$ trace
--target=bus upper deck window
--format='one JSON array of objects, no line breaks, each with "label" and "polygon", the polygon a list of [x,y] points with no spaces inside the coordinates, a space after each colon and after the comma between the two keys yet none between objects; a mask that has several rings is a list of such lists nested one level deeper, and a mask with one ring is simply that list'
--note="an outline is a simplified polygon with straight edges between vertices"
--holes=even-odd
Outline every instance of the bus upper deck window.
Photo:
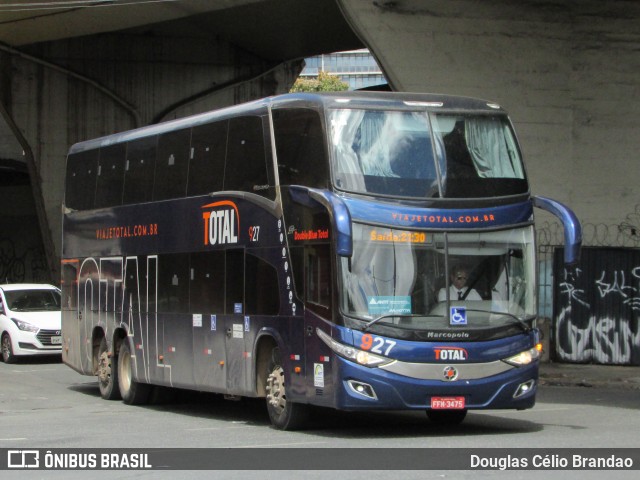
[{"label": "bus upper deck window", "polygon": [[317,111],[303,108],[282,108],[273,111],[273,117],[279,178],[280,185],[300,185],[315,188],[326,188],[328,184],[328,164],[325,151],[324,140],[320,116]]},{"label": "bus upper deck window", "polygon": [[69,155],[67,162],[67,179],[65,197],[65,203],[66,207],[77,210],[93,209],[94,204],[99,151],[96,149]]},{"label": "bus upper deck window", "polygon": [[126,157],[126,145],[122,143],[100,148],[97,182],[95,204],[95,208],[99,208],[117,206],[122,203],[122,196],[124,176],[124,169]]},{"label": "bus upper deck window", "polygon": [[191,133],[189,129],[183,129],[159,135],[158,148],[154,180],[154,200],[158,200],[183,197],[186,195],[186,189]]},{"label": "bus upper deck window", "polygon": [[265,143],[265,131],[263,127],[263,119],[258,116],[247,116],[230,119],[229,128],[226,163],[224,173],[224,190],[233,190],[249,192],[274,198],[275,194],[274,190],[270,189],[268,160],[270,156],[267,151]]},{"label": "bus upper deck window", "polygon": [[151,136],[142,138],[128,143],[127,148],[127,159],[125,164],[125,168],[123,192],[123,204],[127,204],[150,201],[153,186],[153,182],[157,145],[157,136]]}]

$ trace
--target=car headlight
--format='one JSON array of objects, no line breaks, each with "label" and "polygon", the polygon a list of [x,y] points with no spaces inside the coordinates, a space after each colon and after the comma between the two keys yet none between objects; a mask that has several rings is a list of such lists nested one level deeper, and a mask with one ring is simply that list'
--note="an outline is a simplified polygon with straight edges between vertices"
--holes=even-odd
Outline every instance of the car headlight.
[{"label": "car headlight", "polygon": [[11,318],[11,319],[16,325],[20,330],[30,332],[36,333],[39,331],[38,327],[31,324],[22,320]]},{"label": "car headlight", "polygon": [[538,359],[540,355],[539,351],[535,347],[508,358],[502,360],[507,363],[518,367],[528,365]]},{"label": "car headlight", "polygon": [[356,362],[362,365],[370,367],[375,367],[390,363],[394,360],[365,351],[356,348],[352,346],[343,344],[335,340],[320,329],[316,329],[319,338],[337,354],[345,358]]}]

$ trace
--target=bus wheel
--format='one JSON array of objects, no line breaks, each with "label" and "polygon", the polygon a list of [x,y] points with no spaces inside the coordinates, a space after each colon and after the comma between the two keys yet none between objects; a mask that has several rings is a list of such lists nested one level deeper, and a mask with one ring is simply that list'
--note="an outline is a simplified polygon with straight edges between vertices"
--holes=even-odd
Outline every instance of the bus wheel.
[{"label": "bus wheel", "polygon": [[98,356],[98,380],[101,397],[106,400],[116,400],[121,398],[117,378],[117,370],[118,356],[114,354],[110,357],[109,355],[106,338],[103,338],[100,344]]},{"label": "bus wheel", "polygon": [[431,410],[426,411],[427,416],[431,422],[441,425],[457,425],[463,422],[465,418],[467,413],[467,409],[457,410]]},{"label": "bus wheel", "polygon": [[150,395],[151,386],[147,384],[136,382],[133,377],[131,354],[128,342],[124,340],[119,351],[117,368],[119,373],[117,374],[119,390],[125,404],[136,405],[148,403]]},{"label": "bus wheel", "polygon": [[266,389],[267,393],[266,398],[267,408],[270,419],[273,426],[281,430],[293,430],[302,428],[307,423],[308,413],[308,406],[303,404],[295,403],[287,400],[285,385],[285,379],[284,370],[280,360],[279,349],[275,348],[272,352],[272,356],[267,373]]}]

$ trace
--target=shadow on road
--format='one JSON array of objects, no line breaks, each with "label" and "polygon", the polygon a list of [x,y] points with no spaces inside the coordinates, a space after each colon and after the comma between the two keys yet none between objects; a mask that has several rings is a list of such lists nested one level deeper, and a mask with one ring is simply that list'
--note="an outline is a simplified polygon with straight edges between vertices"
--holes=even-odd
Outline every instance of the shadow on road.
[{"label": "shadow on road", "polygon": [[[346,412],[314,407],[311,411],[311,420],[309,426],[305,431],[316,436],[345,439],[356,438],[369,439],[418,438],[431,437],[438,438],[443,436],[500,435],[518,434],[541,431],[545,426],[526,420],[502,417],[499,412],[493,415],[469,412],[466,419],[461,425],[447,426],[436,425],[429,421],[424,411],[362,412]],[[237,401],[226,400],[223,395],[176,389],[164,389],[154,399],[154,403],[129,408],[147,408],[155,411],[219,421],[264,427],[270,426],[264,399],[243,398]],[[96,398],[100,396],[98,387],[96,382],[68,385],[71,390]]]}]

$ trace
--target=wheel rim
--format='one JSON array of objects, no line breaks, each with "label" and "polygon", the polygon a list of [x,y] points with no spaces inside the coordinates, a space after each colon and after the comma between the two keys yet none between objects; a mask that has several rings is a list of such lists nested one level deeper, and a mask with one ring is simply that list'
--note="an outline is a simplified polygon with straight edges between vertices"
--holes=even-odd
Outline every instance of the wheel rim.
[{"label": "wheel rim", "polygon": [[110,359],[107,351],[102,351],[99,356],[98,377],[100,382],[103,386],[107,386],[109,384],[111,377],[111,359]]},{"label": "wheel rim", "polygon": [[120,355],[119,364],[121,367],[119,372],[119,376],[121,384],[121,388],[125,391],[129,391],[131,384],[131,370],[130,366],[131,362],[131,358],[130,355]]},{"label": "wheel rim", "polygon": [[286,396],[284,382],[284,371],[282,367],[278,366],[272,371],[267,380],[267,392],[268,390],[267,399],[268,403],[279,415],[286,409]]},{"label": "wheel rim", "polygon": [[10,341],[9,337],[5,335],[2,339],[2,354],[4,359],[7,359],[11,357],[11,350]]}]

